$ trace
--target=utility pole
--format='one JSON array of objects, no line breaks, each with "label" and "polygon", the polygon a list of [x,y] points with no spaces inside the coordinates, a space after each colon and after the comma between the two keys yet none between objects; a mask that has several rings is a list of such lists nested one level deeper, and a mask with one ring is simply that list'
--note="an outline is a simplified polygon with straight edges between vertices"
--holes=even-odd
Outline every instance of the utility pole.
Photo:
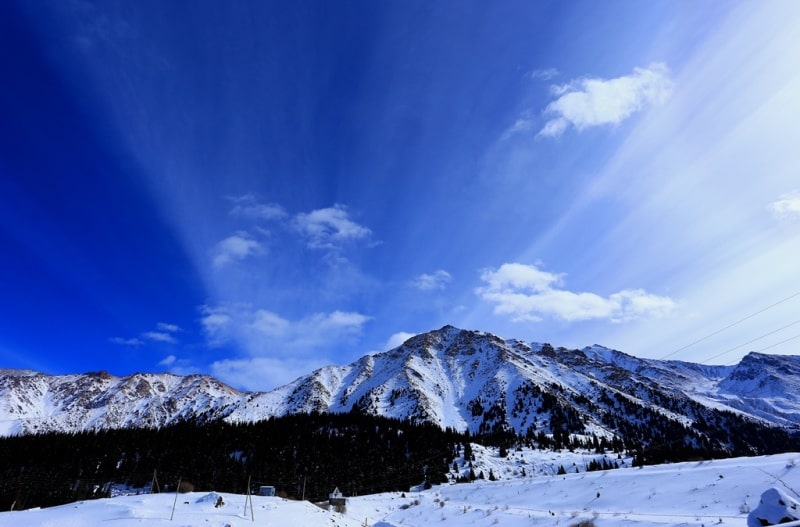
[{"label": "utility pole", "polygon": [[179,491],[180,493],[180,489],[182,481],[182,477],[180,477],[179,480],[178,484],[176,488],[176,492],[172,510],[170,518],[170,521],[172,521],[174,516],[174,511],[177,503],[178,495]]},{"label": "utility pole", "polygon": [[156,489],[156,493],[160,493],[160,490],[159,485],[157,479],[157,473],[155,469],[154,470],[153,477],[151,482],[151,486],[150,493],[154,493],[153,491],[154,487]]},{"label": "utility pole", "polygon": [[254,517],[254,507],[252,499],[251,490],[251,476],[248,476],[248,480],[246,494],[246,499],[244,513],[246,515],[248,503],[250,504],[251,516],[251,521],[255,522]]}]

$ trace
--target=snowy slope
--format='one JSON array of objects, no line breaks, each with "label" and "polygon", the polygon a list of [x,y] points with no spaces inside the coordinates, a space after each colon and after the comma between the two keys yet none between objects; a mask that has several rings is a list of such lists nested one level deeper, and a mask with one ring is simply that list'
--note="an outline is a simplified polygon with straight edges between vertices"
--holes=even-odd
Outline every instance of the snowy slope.
[{"label": "snowy slope", "polygon": [[[729,411],[781,426],[800,426],[800,376],[794,374],[800,367],[800,357],[748,355],[739,366],[707,366],[683,362],[640,359],[596,345],[580,350],[555,349],[547,344],[529,344],[484,333],[449,327],[415,336],[396,349],[363,358],[347,366],[325,367],[271,393],[254,396],[253,401],[273,415],[313,411],[343,412],[354,408],[373,414],[435,422],[445,427],[482,433],[502,424],[522,433],[530,429],[551,431],[551,403],[575,409],[586,423],[586,432],[609,436],[613,427],[603,424],[603,417],[620,412],[621,398],[691,427],[702,408]],[[252,419],[252,408],[245,406],[234,409],[228,419],[246,421]]]},{"label": "snowy slope", "polygon": [[573,433],[610,437],[626,427],[647,425],[655,416],[690,427],[698,420],[713,424],[721,409],[783,427],[800,428],[800,357],[749,354],[736,366],[708,366],[676,361],[641,359],[597,345],[574,351],[545,344],[506,340],[492,334],[446,327],[415,336],[393,350],[365,356],[349,365],[324,367],[283,387],[267,393],[242,393],[210,377],[144,374],[116,377],[101,372],[81,375],[52,376],[30,371],[0,370],[0,431],[2,435],[52,430],[72,431],[120,427],[159,426],[184,418],[212,419],[224,418],[230,421],[249,422],[292,413],[361,411],[384,416],[428,422],[475,433],[506,429],[550,433],[562,427]]},{"label": "snowy slope", "polygon": [[242,399],[243,394],[210,377],[197,375],[179,376],[168,374],[136,374],[124,377],[117,377],[101,372],[78,375],[51,376],[31,371],[0,370],[0,434],[5,435],[53,430],[74,431],[113,428],[159,426],[184,418],[214,419],[225,416],[229,407]]},{"label": "snowy slope", "polygon": [[[625,526],[646,527],[721,525],[745,527],[749,512],[757,507],[761,494],[772,487],[797,500],[800,487],[800,453],[761,457],[687,463],[556,476],[540,475],[501,481],[438,486],[426,491],[384,494],[349,498],[344,515],[326,511],[306,502],[291,502],[277,498],[253,497],[253,508],[245,509],[246,496],[229,494],[195,493],[177,495],[165,494],[130,496],[82,502],[52,508],[0,513],[0,527],[85,527],[108,523],[120,527],[139,525],[178,525],[184,527],[241,527],[251,525],[269,525],[352,527],[365,525],[375,527],[421,527],[425,526],[460,527],[464,525],[518,527],[562,525],[568,527],[590,520],[597,527]],[[213,507],[220,494],[226,504],[219,508]]]}]

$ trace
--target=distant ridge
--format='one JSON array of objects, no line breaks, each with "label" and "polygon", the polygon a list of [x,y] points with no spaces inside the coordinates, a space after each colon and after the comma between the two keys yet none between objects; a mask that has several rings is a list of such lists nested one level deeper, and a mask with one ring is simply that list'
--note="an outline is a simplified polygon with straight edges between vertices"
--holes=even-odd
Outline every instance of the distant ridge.
[{"label": "distant ridge", "polygon": [[103,371],[78,375],[52,376],[27,370],[0,370],[0,435],[54,431],[77,431],[109,428],[158,427],[181,420],[250,422],[293,413],[361,411],[365,413],[434,424],[476,434],[513,433],[523,436],[570,434],[608,438],[663,433],[674,427],[691,429],[693,441],[737,441],[718,430],[746,425],[796,431],[800,428],[800,357],[750,353],[734,366],[708,366],[685,362],[642,359],[596,345],[578,351],[504,338],[488,333],[447,327],[414,336],[393,350],[362,357],[349,365],[324,367],[270,392],[242,392],[204,375],[136,374],[118,378]]}]

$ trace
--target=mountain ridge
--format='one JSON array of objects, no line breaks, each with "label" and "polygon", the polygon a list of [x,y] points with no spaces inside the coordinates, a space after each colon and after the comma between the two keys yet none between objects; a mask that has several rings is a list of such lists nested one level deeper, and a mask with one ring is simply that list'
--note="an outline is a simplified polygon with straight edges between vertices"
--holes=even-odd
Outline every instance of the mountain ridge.
[{"label": "mountain ridge", "polygon": [[[105,372],[52,376],[29,370],[0,369],[0,435],[133,427],[159,427],[182,420],[251,422],[294,413],[355,411],[438,425],[475,434],[512,433],[530,438],[563,437],[572,434],[610,439],[680,432],[681,427],[691,430],[692,442],[700,444],[721,433],[715,427],[739,427],[746,423],[796,432],[800,424],[800,357],[750,353],[734,366],[709,366],[685,362],[638,358],[597,345],[576,349],[556,348],[546,343],[528,343],[487,333],[448,326],[414,336],[392,350],[364,356],[345,366],[326,366],[269,392],[242,392],[208,376],[141,373],[118,377]],[[736,442],[733,432],[714,441]]]}]

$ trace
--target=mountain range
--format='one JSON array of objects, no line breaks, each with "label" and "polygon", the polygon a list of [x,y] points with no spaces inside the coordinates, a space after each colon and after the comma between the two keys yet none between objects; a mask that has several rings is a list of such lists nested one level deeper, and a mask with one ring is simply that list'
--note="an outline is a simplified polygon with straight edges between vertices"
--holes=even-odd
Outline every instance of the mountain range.
[{"label": "mountain range", "polygon": [[[784,430],[796,437],[800,426],[800,356],[779,356],[750,353],[730,367],[638,358],[597,345],[578,350],[501,338],[490,333],[447,327],[415,336],[390,351],[367,355],[348,365],[324,367],[270,392],[241,392],[209,376],[139,373],[119,378],[104,372],[55,376],[28,370],[0,370],[0,435],[162,426],[182,420],[250,422],[296,413],[353,411],[438,425],[473,434],[513,433],[527,438],[576,434],[588,437],[631,439],[650,444],[683,434],[695,447],[711,441],[729,445],[741,440],[742,426],[765,430]],[[752,441],[740,444],[741,449],[760,450]]]}]

